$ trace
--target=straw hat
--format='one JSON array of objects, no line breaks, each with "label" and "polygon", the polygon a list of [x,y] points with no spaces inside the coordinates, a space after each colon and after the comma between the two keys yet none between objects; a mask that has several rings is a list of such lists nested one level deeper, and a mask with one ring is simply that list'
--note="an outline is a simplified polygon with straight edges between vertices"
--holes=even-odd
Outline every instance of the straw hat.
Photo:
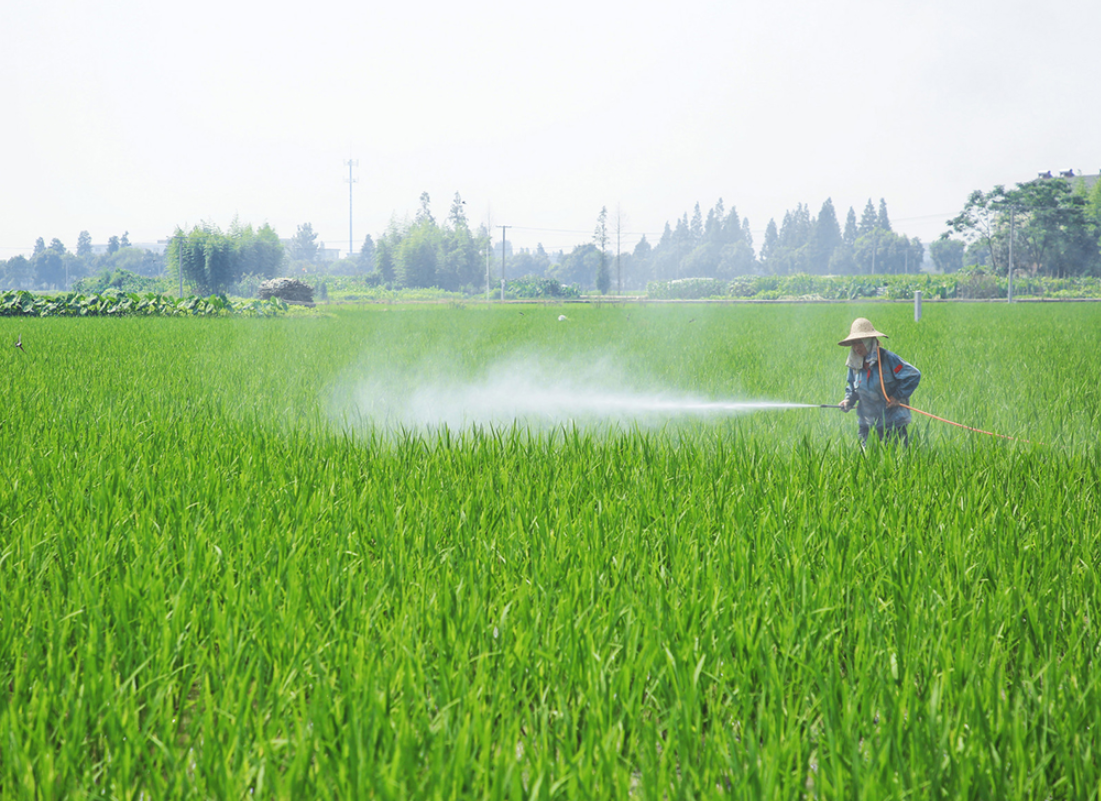
[{"label": "straw hat", "polygon": [[849,336],[837,343],[842,346],[851,346],[858,340],[875,337],[887,338],[887,335],[876,330],[872,323],[867,318],[856,318],[852,324]]}]

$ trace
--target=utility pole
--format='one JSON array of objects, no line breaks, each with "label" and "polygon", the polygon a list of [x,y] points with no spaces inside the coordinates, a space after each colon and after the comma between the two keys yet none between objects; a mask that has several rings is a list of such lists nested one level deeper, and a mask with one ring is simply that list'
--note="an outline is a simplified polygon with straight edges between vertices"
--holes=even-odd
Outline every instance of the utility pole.
[{"label": "utility pole", "polygon": [[183,299],[183,251],[184,237],[180,236],[176,236],[175,239],[177,247],[177,262],[179,278],[179,293],[178,298]]},{"label": "utility pole", "polygon": [[618,213],[617,215],[617,224],[616,228],[617,240],[616,265],[617,277],[617,295],[622,295],[622,278],[620,262],[620,249],[621,225],[619,224]]},{"label": "utility pole", "polygon": [[501,284],[501,300],[505,301],[505,276],[506,254],[506,229],[513,226],[505,225],[497,226],[502,229],[502,261]]},{"label": "utility pole", "polygon": [[352,196],[353,184],[359,180],[353,177],[353,167],[358,166],[358,160],[353,160],[349,159],[344,163],[348,166],[349,172],[347,180],[349,187],[349,258],[353,258],[354,254],[353,243],[352,208]]},{"label": "utility pole", "polygon": [[1010,213],[1010,230],[1008,260],[1008,270],[1007,275],[1008,281],[1007,302],[1012,303],[1013,298],[1012,291],[1013,259],[1013,246],[1015,222],[1015,207],[1010,205],[1009,209]]}]

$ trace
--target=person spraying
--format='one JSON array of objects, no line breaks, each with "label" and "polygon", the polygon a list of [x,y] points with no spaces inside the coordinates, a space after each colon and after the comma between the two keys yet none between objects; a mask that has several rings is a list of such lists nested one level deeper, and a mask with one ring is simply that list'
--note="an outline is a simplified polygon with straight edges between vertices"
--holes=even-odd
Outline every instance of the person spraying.
[{"label": "person spraying", "polygon": [[859,434],[862,445],[866,442],[873,428],[881,441],[895,440],[908,445],[907,428],[911,421],[910,411],[903,405],[909,405],[909,398],[917,388],[921,377],[920,371],[897,355],[879,346],[879,339],[888,337],[877,330],[867,318],[857,318],[852,324],[849,336],[839,342],[839,346],[847,346],[851,349],[846,362],[848,370],[844,400],[838,406],[846,413],[856,408],[859,414]]}]

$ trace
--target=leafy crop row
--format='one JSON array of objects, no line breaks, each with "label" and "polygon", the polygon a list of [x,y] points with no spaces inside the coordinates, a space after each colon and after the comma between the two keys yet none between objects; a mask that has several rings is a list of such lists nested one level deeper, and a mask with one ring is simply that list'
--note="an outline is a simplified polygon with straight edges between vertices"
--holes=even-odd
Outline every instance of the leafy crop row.
[{"label": "leafy crop row", "polygon": [[37,317],[70,316],[88,317],[103,316],[220,316],[224,315],[273,316],[286,311],[286,305],[275,299],[260,301],[231,301],[220,295],[205,297],[194,296],[182,298],[156,293],[129,293],[109,290],[99,294],[65,293],[54,295],[43,295],[20,290],[0,293],[0,316],[28,316]]}]

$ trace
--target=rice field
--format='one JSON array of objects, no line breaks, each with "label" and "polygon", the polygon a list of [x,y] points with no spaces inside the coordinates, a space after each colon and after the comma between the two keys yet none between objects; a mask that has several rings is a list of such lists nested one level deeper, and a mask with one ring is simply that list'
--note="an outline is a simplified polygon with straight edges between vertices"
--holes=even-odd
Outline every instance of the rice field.
[{"label": "rice field", "polygon": [[[908,305],[378,307],[274,319],[0,319],[0,363],[6,387],[0,427],[0,798],[824,798],[1098,798],[1101,793],[1101,469],[1101,305],[928,305],[919,324]],[[843,397],[845,351],[835,344],[859,315],[892,335],[884,344],[923,370],[914,407],[1029,442],[984,437],[915,415],[910,449],[856,444],[856,416],[815,408],[736,414],[567,414],[569,398],[582,396],[833,403]],[[559,405],[507,422],[508,402],[553,387]]]}]

